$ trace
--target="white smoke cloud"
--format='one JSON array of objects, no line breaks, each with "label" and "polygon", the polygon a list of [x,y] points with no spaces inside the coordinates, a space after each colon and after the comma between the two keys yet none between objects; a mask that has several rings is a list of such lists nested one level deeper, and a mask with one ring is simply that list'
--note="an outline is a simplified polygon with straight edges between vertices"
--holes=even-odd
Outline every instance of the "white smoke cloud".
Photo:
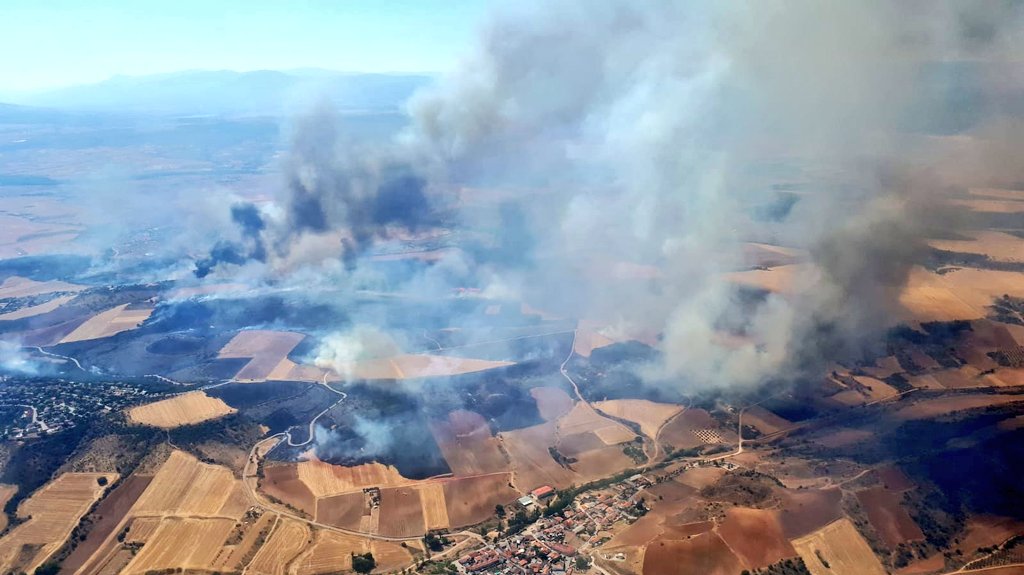
[{"label": "white smoke cloud", "polygon": [[18,342],[6,340],[0,340],[0,373],[24,375],[36,375],[40,371],[38,363],[35,361],[26,353]]}]

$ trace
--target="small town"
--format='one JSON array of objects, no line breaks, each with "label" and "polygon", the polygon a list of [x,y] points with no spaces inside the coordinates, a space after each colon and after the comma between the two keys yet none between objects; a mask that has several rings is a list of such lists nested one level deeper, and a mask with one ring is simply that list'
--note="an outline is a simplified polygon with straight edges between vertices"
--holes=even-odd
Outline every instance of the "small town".
[{"label": "small town", "polygon": [[519,517],[534,515],[538,518],[520,532],[503,537],[481,549],[462,556],[456,563],[456,568],[463,573],[505,575],[565,575],[589,568],[589,561],[583,554],[589,547],[599,547],[611,537],[605,535],[616,523],[631,524],[648,511],[643,499],[643,490],[653,484],[645,475],[637,474],[603,489],[578,495],[563,509],[551,513],[559,504],[557,492],[550,486],[539,487],[517,501]]},{"label": "small town", "polygon": [[5,419],[6,425],[0,427],[0,439],[9,440],[31,439],[54,434],[73,427],[87,417],[118,410],[140,402],[143,398],[156,398],[165,394],[153,389],[153,384],[100,381],[74,381],[65,379],[0,377],[0,409],[13,415]]}]

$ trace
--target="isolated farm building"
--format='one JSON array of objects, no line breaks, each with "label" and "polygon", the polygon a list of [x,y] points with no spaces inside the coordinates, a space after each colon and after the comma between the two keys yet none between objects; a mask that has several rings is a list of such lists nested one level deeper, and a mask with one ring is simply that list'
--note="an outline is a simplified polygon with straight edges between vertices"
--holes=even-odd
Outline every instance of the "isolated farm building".
[{"label": "isolated farm building", "polygon": [[548,485],[544,485],[535,489],[530,493],[533,498],[540,500],[553,496],[555,492],[554,488]]}]

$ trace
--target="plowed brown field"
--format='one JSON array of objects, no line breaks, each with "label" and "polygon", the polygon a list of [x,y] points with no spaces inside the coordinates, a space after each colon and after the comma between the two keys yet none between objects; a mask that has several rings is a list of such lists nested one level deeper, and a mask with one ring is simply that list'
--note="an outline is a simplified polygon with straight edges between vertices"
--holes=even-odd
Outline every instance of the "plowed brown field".
[{"label": "plowed brown field", "polygon": [[727,510],[725,520],[718,526],[718,532],[721,537],[745,564],[749,568],[760,568],[797,555],[796,551],[785,537],[775,511],[741,508],[732,508]]},{"label": "plowed brown field", "polygon": [[495,506],[499,504],[505,505],[515,500],[520,495],[509,486],[510,474],[506,473],[456,479],[442,482],[448,518],[452,528],[460,527],[480,522],[493,515]]}]

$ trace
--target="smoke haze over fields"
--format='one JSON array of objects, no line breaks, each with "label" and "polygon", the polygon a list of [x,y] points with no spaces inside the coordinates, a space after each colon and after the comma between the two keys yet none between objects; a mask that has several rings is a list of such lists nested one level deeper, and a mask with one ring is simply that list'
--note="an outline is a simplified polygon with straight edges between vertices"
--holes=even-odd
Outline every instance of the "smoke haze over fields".
[{"label": "smoke haze over fields", "polygon": [[[446,296],[472,278],[485,292],[516,297],[553,314],[594,320],[622,334],[660,333],[664,361],[645,372],[651,380],[682,378],[691,385],[754,385],[776,377],[795,376],[827,359],[859,356],[897,319],[899,292],[931,233],[957,224],[937,199],[977,182],[979,172],[996,181],[1017,169],[1014,138],[994,139],[998,151],[950,164],[929,136],[998,125],[1015,88],[995,73],[981,74],[980,90],[1000,95],[966,107],[964,125],[949,127],[950,100],[956,100],[956,62],[997,62],[1018,52],[1022,9],[1017,2],[857,2],[771,1],[746,4],[663,1],[560,1],[517,10],[491,22],[459,70],[419,93],[408,105],[413,122],[390,147],[369,149],[346,139],[328,112],[318,111],[298,123],[286,167],[287,191],[266,219],[250,206],[235,207],[242,244],[218,244],[196,270],[201,277],[222,264],[267,260],[271,271],[340,258],[351,276],[359,275],[361,258],[378,242],[440,228],[492,231],[493,241],[468,245],[413,282],[420,295]],[[812,265],[798,268],[790,288],[747,305],[728,273],[746,268],[742,242],[774,243],[801,250]],[[326,341],[320,359],[328,365],[363,345],[349,333]],[[500,189],[505,200],[473,204],[455,192],[464,188]],[[655,272],[614,277],[624,263]],[[743,336],[727,345],[715,342],[724,329]],[[343,249],[309,249],[320,240]]]}]

